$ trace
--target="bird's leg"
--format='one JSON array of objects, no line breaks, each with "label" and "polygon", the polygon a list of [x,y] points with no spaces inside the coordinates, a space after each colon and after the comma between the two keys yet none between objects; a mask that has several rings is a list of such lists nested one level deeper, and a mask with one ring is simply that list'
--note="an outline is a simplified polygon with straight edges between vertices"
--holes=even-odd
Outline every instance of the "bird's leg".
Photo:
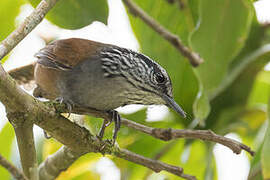
[{"label": "bird's leg", "polygon": [[113,136],[113,138],[111,142],[113,146],[115,142],[117,137],[117,134],[120,128],[121,124],[121,118],[118,112],[114,110],[108,110],[110,111],[106,111],[110,114],[110,118],[106,119],[104,119],[103,124],[97,137],[100,139],[102,139],[104,134],[105,128],[108,127],[114,120],[115,126]]},{"label": "bird's leg", "polygon": [[74,106],[74,103],[72,101],[64,99],[63,97],[59,97],[54,100],[58,102],[60,102],[58,103],[63,104],[63,102],[66,106],[68,110],[68,118],[69,118],[71,113]]},{"label": "bird's leg", "polygon": [[114,121],[115,125],[113,136],[112,143],[114,145],[116,140],[118,131],[120,130],[121,124],[121,118],[118,112],[114,110],[110,111],[112,114],[112,120]]},{"label": "bird's leg", "polygon": [[97,137],[98,137],[101,141],[104,135],[105,129],[105,128],[109,126],[111,124],[112,120],[112,118],[108,119],[104,119],[102,126],[99,132]]}]

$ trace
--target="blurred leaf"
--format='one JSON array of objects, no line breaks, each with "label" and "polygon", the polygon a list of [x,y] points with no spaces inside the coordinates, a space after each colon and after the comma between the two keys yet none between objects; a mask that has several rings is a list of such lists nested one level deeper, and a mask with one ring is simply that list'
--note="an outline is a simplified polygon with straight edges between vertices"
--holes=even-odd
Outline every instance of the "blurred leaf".
[{"label": "blurred leaf", "polygon": [[[208,98],[208,96],[204,90],[203,92],[203,87],[201,82],[200,84],[200,89],[194,102],[193,107],[193,111],[196,123],[196,126],[198,122],[199,124],[199,125],[203,127],[205,126],[205,122],[204,121],[206,117],[207,117],[210,112],[211,107],[210,106]],[[200,82],[200,77],[198,73],[198,71],[194,71],[197,76]]]},{"label": "blurred leaf", "polygon": [[1,41],[7,37],[15,28],[15,19],[19,12],[20,8],[24,1],[22,0],[1,0],[0,3],[0,41]]},{"label": "blurred leaf", "polygon": [[248,179],[251,180],[260,180],[264,178],[262,178],[261,167],[261,155],[262,145],[261,145],[256,152],[254,157],[252,158],[250,170]]},{"label": "blurred leaf", "polygon": [[[193,102],[194,102],[196,95],[198,91],[198,81],[194,73],[192,68],[187,60],[169,43],[165,40],[158,34],[154,31],[139,18],[137,18],[130,14],[130,21],[134,32],[140,44],[142,52],[150,57],[162,65],[166,69],[169,74],[171,78],[174,90],[173,90],[175,99],[183,108],[188,114],[188,120],[191,118]],[[177,3],[170,4],[166,1],[162,0],[151,0],[145,1],[135,0],[136,4],[144,10],[157,21],[173,33],[177,34],[181,39],[184,44],[187,44],[188,36],[191,31],[188,24],[193,22],[187,22],[187,20],[193,19],[193,14],[189,13],[192,11],[180,11]],[[199,4],[196,0],[191,2],[189,8],[193,9]],[[191,121],[185,121],[175,114],[175,119],[181,119],[183,123],[187,125]]]},{"label": "blurred leaf", "polygon": [[[207,154],[206,146],[204,142],[197,141],[193,141],[190,148],[190,154],[188,159],[187,162],[182,162],[181,159],[182,154],[185,147],[183,142],[181,139],[172,149],[161,158],[162,161],[171,164],[182,167],[184,169],[184,173],[196,176],[197,179],[204,179],[204,173],[206,169],[206,165],[207,159],[206,160]],[[170,173],[165,172],[161,172],[168,176],[170,180],[173,179],[177,180],[180,178]],[[206,164],[205,165],[201,165],[204,164]]]},{"label": "blurred leaf", "polygon": [[[201,77],[202,82],[207,93],[211,93],[220,83],[226,73],[229,63],[233,58],[239,52],[243,46],[248,36],[249,31],[253,14],[252,4],[248,1],[238,0],[226,0],[218,1],[206,0],[202,0],[200,4],[200,10],[201,14],[200,19],[200,23],[198,27],[195,32],[191,35],[190,42],[193,49],[197,52],[204,58],[205,62],[198,67],[197,69]],[[210,7],[216,7],[214,8],[208,8]],[[211,73],[208,72],[211,70]]]},{"label": "blurred leaf", "polygon": [[[245,110],[248,97],[252,89],[255,78],[256,80],[256,75],[265,65],[269,61],[270,57],[270,45],[265,45],[257,50],[251,53],[246,55],[241,61],[242,63],[235,67],[233,71],[227,76],[224,82],[226,88],[223,89],[211,102],[211,106],[213,109],[210,114],[207,120],[206,124],[206,128],[212,128],[210,129],[220,130],[229,125],[232,121],[236,121],[240,114]],[[229,121],[221,121],[221,114]]]},{"label": "blurred leaf", "polygon": [[249,97],[248,102],[248,106],[251,107],[257,106],[260,105],[266,105],[269,98],[270,92],[270,72],[268,71],[262,71],[257,75],[256,80],[252,89],[252,91]]},{"label": "blurred leaf", "polygon": [[[15,134],[12,125],[10,123],[6,123],[4,127],[2,129],[0,133],[0,141],[1,143],[0,154],[9,160],[10,160],[10,156],[12,151],[12,147],[13,141],[15,137]],[[1,166],[0,167],[0,179],[7,180],[5,179],[10,179],[10,174],[6,169]]]},{"label": "blurred leaf", "polygon": [[270,179],[270,101],[269,99],[268,110],[268,127],[266,132],[263,146],[261,154],[261,159],[263,175],[264,179]]},{"label": "blurred leaf", "polygon": [[[200,15],[198,28],[191,34],[190,43],[194,51],[198,52],[206,61],[194,70],[198,72],[202,84],[199,93],[201,96],[198,95],[199,100],[195,100],[195,111],[199,113],[197,117],[201,123],[207,116],[210,110],[210,107],[207,98],[207,96],[214,92],[225,76],[227,71],[228,65],[241,49],[243,46],[248,36],[252,18],[254,12],[250,1],[234,0],[226,0],[220,1],[204,0],[200,2]],[[200,109],[200,105],[205,110],[203,114],[199,111],[196,111],[196,109]],[[208,8],[213,7],[215,8]]]},{"label": "blurred leaf", "polygon": [[97,162],[102,156],[101,154],[95,153],[89,153],[87,154],[82,156],[77,160],[65,171],[61,173],[57,179],[58,180],[98,180],[100,179],[100,175],[95,172],[95,165]]},{"label": "blurred leaf", "polygon": [[[97,0],[99,1],[91,0],[63,0],[65,1],[61,1],[57,2],[56,6],[50,11],[46,17],[49,20],[55,24],[62,28],[69,29],[76,29],[81,28],[87,25],[88,25],[94,21],[100,21],[104,23],[108,22],[107,21],[108,15],[108,8],[107,1],[105,0]],[[30,3],[35,7],[37,6],[40,1],[41,0],[29,0]]]},{"label": "blurred leaf", "polygon": [[47,139],[44,141],[43,148],[43,157],[42,159],[44,160],[50,155],[56,152],[62,145],[62,144],[55,140],[51,138],[52,139]]},{"label": "blurred leaf", "polygon": [[257,131],[262,125],[265,121],[267,119],[266,114],[264,110],[258,108],[258,109],[253,108],[245,111],[241,117],[240,117],[243,122],[247,123],[248,127],[249,128],[244,128],[239,130],[245,131],[246,134],[251,134],[251,130],[255,130]]},{"label": "blurred leaf", "polygon": [[206,180],[210,180],[217,179],[217,173],[216,168],[215,159],[213,155],[213,149],[214,145],[212,142],[212,144],[208,142],[207,145],[208,145],[207,148],[207,154],[206,159],[207,157],[207,166],[205,171],[204,178]]}]

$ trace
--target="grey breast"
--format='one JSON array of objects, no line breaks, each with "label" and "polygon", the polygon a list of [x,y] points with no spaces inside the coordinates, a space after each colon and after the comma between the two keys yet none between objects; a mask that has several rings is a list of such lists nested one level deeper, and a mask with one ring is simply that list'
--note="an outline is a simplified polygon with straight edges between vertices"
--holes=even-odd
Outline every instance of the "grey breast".
[{"label": "grey breast", "polygon": [[59,84],[59,88],[62,93],[63,98],[72,102],[77,105],[89,107],[101,110],[109,110],[114,109],[125,104],[125,96],[126,86],[125,79],[120,76],[110,77],[106,77],[101,67],[101,61],[97,58],[83,61],[77,65],[71,70],[66,72],[63,76],[63,81]]}]

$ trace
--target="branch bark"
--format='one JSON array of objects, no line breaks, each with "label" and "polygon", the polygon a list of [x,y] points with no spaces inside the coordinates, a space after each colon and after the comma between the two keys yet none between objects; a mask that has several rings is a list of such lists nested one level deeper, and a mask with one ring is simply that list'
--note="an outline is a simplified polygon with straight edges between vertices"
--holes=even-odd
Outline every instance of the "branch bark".
[{"label": "branch bark", "polygon": [[28,179],[33,180],[38,180],[38,171],[37,167],[38,167],[35,148],[33,132],[33,125],[34,124],[23,121],[22,118],[18,119],[15,119],[11,118],[11,115],[8,115],[8,118],[12,125],[13,125],[15,132],[18,146],[23,170],[24,173]]},{"label": "branch bark", "polygon": [[13,177],[18,180],[27,180],[27,179],[23,173],[12,164],[5,159],[1,154],[0,156],[0,165],[2,166],[10,172],[10,175],[11,173]]},{"label": "branch bark", "polygon": [[123,1],[130,10],[133,15],[138,16],[138,17],[155,31],[158,33],[165,39],[169,42],[184,56],[189,60],[191,64],[195,67],[202,63],[204,61],[203,60],[198,54],[194,52],[183,44],[180,38],[176,35],[167,30],[167,29],[160,24],[151,17],[144,11],[139,7],[131,0],[123,0]]}]

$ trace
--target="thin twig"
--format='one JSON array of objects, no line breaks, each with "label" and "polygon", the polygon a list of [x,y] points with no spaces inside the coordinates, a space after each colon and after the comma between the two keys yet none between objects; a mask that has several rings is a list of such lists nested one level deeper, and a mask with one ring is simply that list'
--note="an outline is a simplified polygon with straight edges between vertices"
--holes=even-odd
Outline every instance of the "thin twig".
[{"label": "thin twig", "polygon": [[194,52],[190,49],[184,45],[178,36],[172,33],[165,28],[151,17],[144,11],[133,2],[130,0],[122,0],[134,15],[139,17],[140,18],[148,25],[154,30],[158,33],[165,39],[169,42],[178,50],[182,53],[182,55],[186,57],[194,67],[195,67],[202,63],[204,61],[203,60],[198,54]]},{"label": "thin twig", "polygon": [[42,0],[33,12],[27,17],[23,23],[19,25],[19,27],[10,34],[6,39],[1,42],[0,47],[0,60],[12,50],[24,37],[28,34],[42,21],[44,17],[47,13],[55,4],[58,0]]},{"label": "thin twig", "polygon": [[239,142],[232,139],[221,136],[216,134],[210,130],[193,130],[185,129],[181,130],[177,129],[173,129],[169,128],[169,129],[158,128],[154,128],[143,125],[126,119],[122,119],[122,124],[126,126],[142,132],[152,136],[158,139],[160,139],[166,141],[179,138],[196,139],[200,139],[206,141],[204,140],[215,142],[223,145],[231,149],[234,153],[239,154],[240,154],[243,149],[253,156],[255,152],[251,150],[251,148]]},{"label": "thin twig", "polygon": [[163,170],[164,170],[171,173],[176,175],[185,179],[192,180],[196,180],[196,177],[186,174],[183,173],[183,169],[179,167],[167,164],[162,162],[158,160],[154,160],[134,153],[124,149],[121,149],[119,153],[118,151],[117,156],[132,162],[143,165],[143,166],[147,167],[155,172],[159,172]]},{"label": "thin twig", "polygon": [[0,165],[2,166],[10,172],[15,179],[20,180],[27,180],[27,179],[23,173],[12,164],[5,159],[1,154],[0,156]]}]

